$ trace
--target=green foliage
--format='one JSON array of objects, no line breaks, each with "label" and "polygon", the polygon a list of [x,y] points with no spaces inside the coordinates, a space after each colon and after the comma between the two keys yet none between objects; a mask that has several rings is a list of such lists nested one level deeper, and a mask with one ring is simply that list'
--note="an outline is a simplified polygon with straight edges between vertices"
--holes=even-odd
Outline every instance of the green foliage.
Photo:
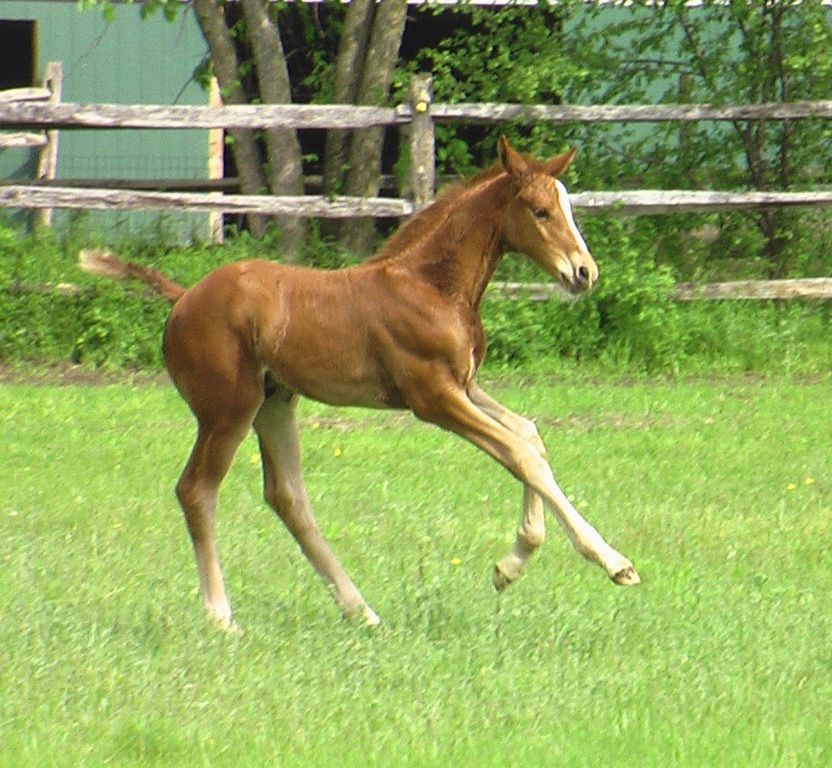
[{"label": "green foliage", "polygon": [[[669,297],[675,281],[669,268],[658,263],[650,232],[643,227],[627,230],[625,223],[618,222],[600,222],[604,228],[603,235],[593,239],[595,250],[606,257],[605,276],[592,300],[597,306],[601,329],[618,355],[623,355],[625,361],[639,364],[652,369],[666,368],[674,363],[680,333],[678,304]],[[591,238],[593,227],[584,227]]]},{"label": "green foliage", "polygon": [[455,29],[434,47],[421,49],[399,75],[398,86],[405,94],[410,73],[427,72],[432,76],[436,101],[451,103],[481,101],[492,102],[535,103],[556,100],[575,72],[575,64],[563,52],[560,31],[563,13],[562,9],[549,7],[508,6],[498,9],[461,4],[454,8],[436,4],[420,9],[421,13],[455,17]]},{"label": "green foliage", "polygon": [[[572,301],[509,300],[490,292],[481,306],[489,340],[488,365],[503,368],[546,368],[564,361],[596,362],[620,370],[664,372],[713,369],[824,372],[832,363],[832,350],[829,346],[830,316],[827,304],[760,302],[677,302],[669,297],[676,277],[660,259],[662,244],[655,231],[616,218],[588,217],[582,228],[600,266],[601,278],[591,295]],[[0,328],[0,361],[74,362],[96,367],[158,369],[161,365],[160,336],[170,306],[136,284],[120,284],[86,275],[76,268],[78,251],[97,242],[89,232],[73,232],[60,239],[47,229],[23,237],[0,226],[0,308],[4,321]],[[180,245],[155,232],[153,237],[135,238],[111,246],[120,256],[159,268],[178,282],[189,286],[219,264],[247,258],[279,258],[280,254],[269,240],[259,241],[243,233],[222,246],[200,244]],[[337,267],[356,260],[315,235],[303,261],[321,267]],[[526,260],[509,255],[498,271],[497,280],[538,282],[550,279]],[[61,284],[71,284],[72,291],[61,290]]]},{"label": "green foliage", "polygon": [[[583,231],[600,267],[600,282],[589,296],[563,303],[557,299],[508,301],[492,293],[483,304],[483,318],[489,333],[489,360],[492,365],[523,368],[550,367],[557,359],[599,363],[617,370],[656,372],[685,372],[711,370],[740,371],[825,372],[832,364],[832,350],[829,345],[830,321],[828,302],[703,301],[681,302],[670,297],[676,280],[673,271],[659,260],[663,243],[656,229],[619,219],[592,217],[585,219]],[[510,257],[500,270],[497,279],[532,282],[548,279],[527,263]]]},{"label": "green foliage", "polygon": [[653,370],[670,369],[679,362],[679,338],[682,333],[679,304],[669,298],[674,281],[669,269],[657,263],[654,243],[645,229],[629,227],[620,220],[590,219],[583,229],[600,263],[601,278],[596,289],[587,297],[565,303],[554,299],[544,302],[509,302],[497,299],[487,303],[484,312],[487,326],[493,328],[491,351],[498,361],[509,364],[524,364],[534,360],[557,356],[580,360],[610,356],[623,364]]},{"label": "green foliage", "polygon": [[[439,103],[478,102],[523,103],[559,103],[562,93],[577,73],[577,63],[564,52],[561,36],[564,9],[540,4],[533,8],[526,5],[510,5],[499,8],[462,4],[453,7],[427,4],[419,13],[454,19],[453,31],[439,41],[435,47],[423,48],[398,71],[396,79],[398,99],[406,98],[409,79],[414,73],[429,72],[433,80],[434,100]],[[526,132],[509,125],[472,126],[460,121],[437,124],[437,166],[440,174],[467,174],[492,161],[497,138],[506,131],[516,138]],[[552,138],[550,130],[544,153],[553,151]]]},{"label": "green foliage", "polygon": [[[94,366],[156,368],[162,365],[160,345],[161,332],[169,310],[167,303],[150,294],[145,287],[118,283],[86,275],[77,268],[78,251],[95,243],[97,236],[85,231],[70,231],[60,238],[47,228],[24,236],[10,228],[0,227],[0,308],[4,321],[0,329],[0,361],[74,362]],[[211,269],[226,261],[269,254],[269,242],[256,242],[248,236],[238,237],[231,246],[176,245],[174,239],[165,240],[163,231],[141,238],[132,238],[113,244],[113,250],[126,258],[157,266],[178,281],[190,285]]]},{"label": "green foliage", "polygon": [[[697,102],[731,104],[827,99],[832,89],[832,10],[817,0],[797,4],[775,0],[758,3],[712,0],[693,6],[681,0],[659,3],[643,0],[625,4],[589,3],[578,0],[553,6],[486,8],[436,6],[420,12],[463,17],[468,23],[422,51],[402,69],[398,82],[402,97],[412,71],[432,72],[437,103],[465,101],[580,104]],[[518,145],[539,156],[549,156],[567,144],[577,144],[581,151],[569,177],[581,189],[653,188],[658,189],[782,190],[811,189],[832,183],[832,137],[825,119],[637,124],[511,125],[473,126],[462,122],[437,125],[437,158],[440,174],[466,174],[492,160],[497,135],[505,131]],[[719,279],[803,276],[830,273],[828,241],[829,214],[781,209],[705,216],[677,215],[661,217],[660,226],[636,221],[665,245],[659,257],[682,278],[714,276]],[[694,237],[679,237],[680,230],[701,231],[705,226],[718,234],[709,250]]]},{"label": "green foliage", "polygon": [[[748,104],[827,99],[832,87],[832,53],[827,43],[832,33],[832,11],[818,0],[795,4],[778,0],[760,2],[708,0],[693,7],[681,0],[660,4],[641,0],[619,7],[577,3],[573,8],[562,38],[568,51],[583,62],[582,71],[570,81],[565,94],[570,103],[685,103]],[[568,131],[586,150],[578,167],[582,184],[605,189],[632,186],[669,189],[776,190],[810,189],[832,182],[832,137],[826,120],[760,120],[655,124],[650,126],[582,125]],[[776,209],[749,213],[723,214],[718,227],[733,242],[732,257],[746,263],[757,258],[760,277],[791,277],[808,252],[820,256],[812,214]]]},{"label": "green foliage", "polygon": [[[691,103],[742,104],[826,99],[832,82],[832,56],[827,43],[832,30],[832,14],[817,0],[809,0],[796,5],[775,0],[759,3],[708,1],[694,7],[681,0],[657,4],[642,0],[616,8],[580,4],[574,8],[563,39],[569,53],[584,62],[582,72],[570,80],[566,94],[570,103]],[[828,151],[832,142],[824,120],[760,121],[669,123],[633,129],[624,147],[610,157],[614,174],[625,178],[658,177],[667,187],[680,185],[726,189],[800,187],[832,178],[832,160]],[[587,137],[594,133],[612,151],[617,127],[586,126]],[[818,63],[814,70],[806,67],[807,59]]]}]

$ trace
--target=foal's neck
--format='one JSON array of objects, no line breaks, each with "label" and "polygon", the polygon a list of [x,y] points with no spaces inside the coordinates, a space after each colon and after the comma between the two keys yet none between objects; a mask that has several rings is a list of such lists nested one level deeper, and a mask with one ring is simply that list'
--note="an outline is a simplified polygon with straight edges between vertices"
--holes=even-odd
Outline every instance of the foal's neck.
[{"label": "foal's neck", "polygon": [[440,220],[404,252],[402,262],[415,276],[432,284],[444,295],[457,301],[462,301],[476,309],[488,284],[503,254],[502,234],[505,208],[509,201],[511,187],[508,175],[502,174],[482,181],[458,192],[458,198],[448,206]]}]

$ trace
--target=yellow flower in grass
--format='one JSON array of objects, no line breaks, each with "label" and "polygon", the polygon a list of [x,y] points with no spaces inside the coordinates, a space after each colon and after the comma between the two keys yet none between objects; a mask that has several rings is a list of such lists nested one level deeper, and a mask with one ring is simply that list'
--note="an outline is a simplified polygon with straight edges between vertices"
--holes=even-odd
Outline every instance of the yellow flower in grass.
[{"label": "yellow flower in grass", "polygon": [[[814,484],[815,480],[812,476],[806,476],[803,481],[804,486],[809,486]],[[789,482],[786,487],[788,491],[792,491],[797,488],[797,484],[793,482]]]},{"label": "yellow flower in grass", "polygon": [[450,561],[451,565],[456,567],[457,566],[461,565],[461,559],[457,557],[453,557]]}]

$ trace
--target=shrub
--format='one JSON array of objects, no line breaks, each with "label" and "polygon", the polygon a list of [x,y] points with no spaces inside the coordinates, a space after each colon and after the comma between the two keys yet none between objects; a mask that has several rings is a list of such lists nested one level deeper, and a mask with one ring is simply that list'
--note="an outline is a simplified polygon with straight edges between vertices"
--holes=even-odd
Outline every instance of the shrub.
[{"label": "shrub", "polygon": [[[716,370],[746,371],[827,372],[832,362],[828,303],[766,302],[675,302],[669,297],[675,276],[659,262],[660,250],[649,224],[590,216],[582,226],[600,265],[601,279],[592,294],[571,302],[518,300],[513,302],[489,293],[482,305],[483,319],[489,334],[489,364],[503,368],[551,367],[562,361],[594,362],[626,371],[669,372]],[[82,274],[76,266],[77,252],[95,240],[77,231],[60,238],[47,230],[24,236],[0,225],[0,361],[74,362],[96,367],[159,369],[162,363],[159,339],[170,307],[141,285],[119,284]],[[220,263],[254,257],[272,258],[278,255],[269,241],[257,241],[242,234],[223,246],[196,244],[183,246],[139,238],[112,248],[121,255],[156,267],[188,286]],[[526,260],[508,257],[500,268],[497,279],[537,282],[547,278]],[[307,261],[337,261],[321,240]],[[73,283],[80,291],[61,293],[54,288],[61,283]]]},{"label": "shrub", "polygon": [[[584,226],[594,253],[599,256],[601,276],[597,288],[587,297],[564,303],[555,298],[546,302],[511,301],[495,298],[486,303],[483,313],[491,334],[491,359],[505,365],[524,364],[536,359],[557,357],[582,360],[608,356],[623,364],[648,370],[665,369],[675,365],[681,333],[678,304],[669,298],[674,282],[670,269],[657,264],[655,246],[647,230],[628,227],[617,219],[606,219]],[[533,276],[524,267],[516,265],[502,271],[501,276],[541,280],[540,272]]]}]

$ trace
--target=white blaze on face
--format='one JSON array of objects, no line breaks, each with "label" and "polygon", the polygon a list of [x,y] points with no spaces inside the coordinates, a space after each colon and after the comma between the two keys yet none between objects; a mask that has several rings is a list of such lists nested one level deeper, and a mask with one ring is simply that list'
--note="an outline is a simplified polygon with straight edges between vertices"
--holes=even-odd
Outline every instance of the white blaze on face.
[{"label": "white blaze on face", "polygon": [[579,248],[586,253],[590,253],[583,238],[577,227],[573,217],[571,205],[566,187],[561,181],[556,179],[555,183],[557,191],[559,204],[569,227],[571,233]]}]

